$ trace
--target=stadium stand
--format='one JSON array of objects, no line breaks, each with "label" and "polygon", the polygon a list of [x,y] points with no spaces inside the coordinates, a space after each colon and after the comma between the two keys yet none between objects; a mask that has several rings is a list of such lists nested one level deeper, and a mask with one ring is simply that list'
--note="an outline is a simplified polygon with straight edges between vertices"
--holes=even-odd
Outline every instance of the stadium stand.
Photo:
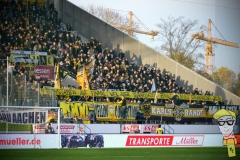
[{"label": "stadium stand", "polygon": [[[89,83],[92,90],[115,90],[141,92],[150,92],[153,84],[154,76],[156,79],[156,88],[158,92],[169,93],[188,94],[190,93],[186,86],[181,86],[176,83],[175,77],[171,77],[169,72],[162,73],[163,68],[157,68],[153,65],[139,65],[137,59],[138,57],[134,56],[130,59],[126,58],[125,53],[121,51],[117,52],[115,48],[104,48],[99,40],[95,37],[84,40],[80,34],[76,32],[69,22],[65,25],[58,16],[58,12],[51,3],[47,8],[46,4],[40,6],[37,2],[24,4],[20,1],[1,1],[1,11],[0,38],[1,42],[0,59],[6,59],[6,57],[11,50],[17,50],[32,51],[47,52],[48,55],[54,56],[54,64],[59,62],[62,69],[67,73],[76,76],[78,67],[89,61],[92,56],[96,59],[89,78]],[[11,103],[17,105],[32,105],[36,102],[30,99],[36,99],[38,82],[42,86],[54,87],[54,83],[50,80],[44,79],[39,79],[39,77],[30,74],[30,70],[24,64],[16,63],[10,63],[13,71],[13,80],[10,79],[9,82],[14,84],[11,89],[11,93],[14,98]],[[6,92],[6,61],[0,61],[1,69],[0,73],[2,88],[2,92]],[[42,105],[43,106],[51,105],[51,97],[41,95]],[[196,88],[191,94],[206,95],[210,95],[213,93],[209,91],[204,92],[200,89]],[[61,100],[86,100],[86,97],[57,97]],[[27,92],[23,94],[24,88],[24,80],[25,74],[27,78],[26,82],[27,86],[26,88]],[[62,88],[78,88],[70,84]],[[192,103],[202,104],[202,101]],[[137,101],[141,99],[135,99],[132,101]],[[99,101],[106,99],[100,98]],[[88,96],[88,100],[92,99]]]}]

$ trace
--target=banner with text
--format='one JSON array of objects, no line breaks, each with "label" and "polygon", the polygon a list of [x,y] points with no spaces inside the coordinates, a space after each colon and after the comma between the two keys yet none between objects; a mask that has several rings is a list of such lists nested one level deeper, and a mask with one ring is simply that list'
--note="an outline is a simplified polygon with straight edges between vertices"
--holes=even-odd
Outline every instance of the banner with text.
[{"label": "banner with text", "polygon": [[159,119],[156,117],[168,118],[172,118],[176,120],[176,121],[180,121],[184,119],[194,118],[199,120],[202,119],[212,119],[213,114],[219,110],[224,108],[224,109],[232,111],[238,116],[239,106],[230,105],[220,106],[222,105],[216,106],[212,106],[194,105],[189,105],[189,107],[188,108],[179,106],[176,105],[171,107],[171,108],[164,106],[151,105],[151,108],[150,119],[154,117],[154,119]]},{"label": "banner with text", "polygon": [[7,122],[13,124],[42,124],[47,122],[48,112],[48,110],[41,110],[37,109],[35,110],[20,111],[4,110],[0,110],[0,121],[5,122]]},{"label": "banner with text", "polygon": [[[72,119],[85,118],[90,119],[95,116],[97,121],[122,121],[124,117],[128,121],[135,121],[136,119],[137,112],[139,105],[136,103],[128,103],[127,106],[123,107],[117,103],[109,102],[94,102],[96,103],[90,102],[60,102],[60,106],[62,114],[64,118],[74,118]],[[174,121],[184,121],[188,120],[193,121],[195,120],[200,122],[201,121],[211,120],[214,113],[223,108],[232,111],[237,115],[239,111],[239,106],[230,105],[220,106],[214,106],[192,105],[179,105],[181,106],[174,105],[170,106],[166,105],[143,104],[141,107],[143,111],[145,119],[152,120],[161,120]]]},{"label": "banner with text", "polygon": [[[45,88],[41,88],[40,93],[43,94],[48,94],[52,95],[52,92],[59,96],[77,96],[104,97],[112,97],[114,98],[123,96],[126,98],[139,98],[150,99],[154,99],[156,95],[156,93],[146,92],[140,92],[120,91],[112,91],[114,90],[109,91],[91,90],[70,89],[55,89]],[[221,96],[203,95],[197,95],[183,94],[179,94],[179,100],[187,100],[191,99],[193,101],[212,101],[210,102],[217,101],[222,102],[222,98]],[[173,97],[173,93],[157,93],[157,99],[168,99]]]},{"label": "banner with text", "polygon": [[38,75],[42,78],[40,79],[45,79],[54,80],[54,67],[52,66],[35,66],[34,70],[34,74],[37,75]]},{"label": "banner with text", "polygon": [[9,58],[9,62],[13,62],[18,63],[27,67],[33,67],[39,65],[54,66],[54,60],[53,56],[49,55],[29,54],[11,54]]}]

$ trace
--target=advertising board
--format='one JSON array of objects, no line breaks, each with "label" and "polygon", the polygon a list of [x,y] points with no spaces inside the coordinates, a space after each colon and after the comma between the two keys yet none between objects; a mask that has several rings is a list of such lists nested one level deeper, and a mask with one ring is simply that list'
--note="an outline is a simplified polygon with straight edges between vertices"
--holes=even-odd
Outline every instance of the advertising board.
[{"label": "advertising board", "polygon": [[123,125],[121,126],[122,130],[123,133],[128,132],[126,133],[133,132],[141,132],[141,125],[137,124],[125,124],[127,125]]},{"label": "advertising board", "polygon": [[10,149],[13,148],[35,148],[58,148],[58,135],[56,134],[39,134],[34,136],[34,134],[2,134],[0,138],[0,147],[1,149],[6,148]]},{"label": "advertising board", "polygon": [[211,147],[223,146],[222,143],[222,135],[220,134],[164,134],[160,135],[154,134],[156,135],[150,134],[122,134],[118,135],[108,134],[104,134],[104,146],[105,148],[118,147],[202,147],[213,146]]},{"label": "advertising board", "polygon": [[38,75],[43,79],[49,79],[53,80],[54,78],[54,67],[52,66],[35,66],[34,70],[34,74],[37,75]]},{"label": "advertising board", "polygon": [[[219,147],[223,146],[223,139],[222,134],[166,134],[160,135],[154,134],[156,135],[150,134],[61,134],[61,144],[60,148],[81,148],[85,147],[114,148],[137,147]],[[35,134],[37,135],[31,134],[2,134],[0,138],[0,149],[7,148],[58,148],[58,134]],[[239,138],[238,142],[237,147],[239,144]]]}]

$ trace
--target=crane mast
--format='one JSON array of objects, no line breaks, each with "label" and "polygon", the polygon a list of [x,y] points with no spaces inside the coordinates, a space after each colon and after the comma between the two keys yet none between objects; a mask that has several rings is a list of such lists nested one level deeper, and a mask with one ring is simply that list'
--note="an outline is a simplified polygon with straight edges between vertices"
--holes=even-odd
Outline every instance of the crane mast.
[{"label": "crane mast", "polygon": [[200,33],[196,34],[191,34],[191,37],[196,39],[199,43],[200,40],[206,41],[205,65],[205,69],[208,74],[211,75],[213,70],[214,62],[213,62],[215,54],[214,56],[212,46],[213,43],[217,44],[221,44],[227,46],[238,48],[238,44],[236,43],[227,41],[212,37],[212,33],[211,24],[212,22],[209,18],[208,23],[208,30],[207,35],[208,36],[204,37],[204,33],[201,31]]}]

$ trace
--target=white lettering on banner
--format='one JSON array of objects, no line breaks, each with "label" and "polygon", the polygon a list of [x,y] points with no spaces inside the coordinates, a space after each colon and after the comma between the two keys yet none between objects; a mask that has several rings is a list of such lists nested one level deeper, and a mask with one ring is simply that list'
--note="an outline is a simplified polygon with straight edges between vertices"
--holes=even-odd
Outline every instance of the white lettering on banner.
[{"label": "white lettering on banner", "polygon": [[156,115],[172,115],[172,109],[158,108],[152,107],[152,114],[154,115],[158,114]]},{"label": "white lettering on banner", "polygon": [[13,60],[11,61],[18,63],[16,62],[23,63],[38,63],[38,59],[32,59],[26,58],[25,60],[22,56],[22,58],[17,57],[13,57]]},{"label": "white lettering on banner", "polygon": [[171,146],[172,144],[173,136],[157,135],[148,135],[150,136],[146,135],[147,136],[143,135],[129,135],[127,138],[125,146]]},{"label": "white lettering on banner", "polygon": [[34,51],[30,51],[16,50],[11,50],[10,53],[13,54],[19,54],[32,55],[30,54],[35,55],[47,55],[47,52],[40,52]]},{"label": "white lettering on banner", "polygon": [[128,108],[127,111],[127,118],[135,118],[137,113],[138,107],[139,106],[128,105],[127,108]]},{"label": "white lettering on banner", "polygon": [[141,130],[140,129],[140,125],[122,125],[122,132],[133,132]]},{"label": "white lettering on banner", "polygon": [[155,132],[158,127],[158,125],[153,125],[155,124],[151,125],[143,125],[143,132]]},{"label": "white lettering on banner", "polygon": [[50,70],[48,69],[34,69],[34,72],[37,74],[45,73],[49,74],[50,72]]},{"label": "white lettering on banner", "polygon": [[108,117],[108,106],[103,104],[96,104],[94,107],[95,113],[98,118],[103,117]]},{"label": "white lettering on banner", "polygon": [[197,110],[185,109],[185,116],[189,116],[200,117],[203,115],[203,110]]},{"label": "white lettering on banner", "polygon": [[151,144],[156,145],[170,145],[170,138],[130,138],[130,145],[153,145]]},{"label": "white lettering on banner", "polygon": [[235,112],[238,110],[238,106],[208,106],[209,110],[209,114],[213,114],[217,112],[218,110],[223,109],[229,110]]},{"label": "white lettering on banner", "polygon": [[204,141],[204,135],[188,135],[184,136],[184,135],[182,136],[174,136],[172,145],[179,146],[202,146]]},{"label": "white lettering on banner", "polygon": [[40,75],[41,78],[52,79],[54,79],[54,67],[52,66],[35,66],[34,70],[34,74],[36,75]]},{"label": "white lettering on banner", "polygon": [[[72,125],[60,125],[60,133],[77,133],[77,129],[75,132],[75,125],[74,124]],[[57,126],[53,125],[53,128],[55,128],[55,133],[59,132],[58,131],[58,126],[56,125]]]}]

